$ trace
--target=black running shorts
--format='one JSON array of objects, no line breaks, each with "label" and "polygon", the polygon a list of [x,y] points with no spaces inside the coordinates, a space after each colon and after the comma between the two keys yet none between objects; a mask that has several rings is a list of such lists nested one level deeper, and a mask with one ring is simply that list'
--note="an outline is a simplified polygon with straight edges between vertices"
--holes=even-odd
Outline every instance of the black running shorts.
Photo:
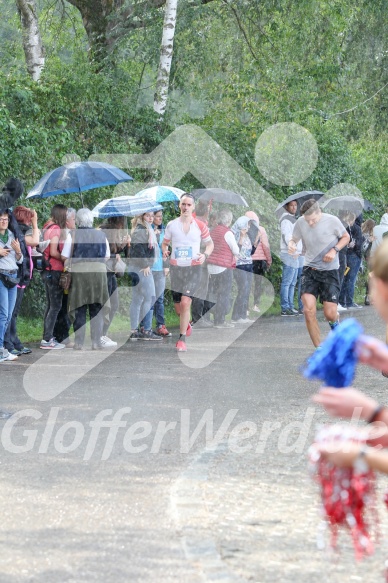
[{"label": "black running shorts", "polygon": [[170,270],[171,288],[173,300],[174,303],[180,303],[182,295],[192,298],[196,297],[196,293],[201,284],[201,265],[184,267],[170,265]]},{"label": "black running shorts", "polygon": [[301,295],[307,293],[315,296],[321,303],[326,302],[330,302],[338,304],[341,285],[340,285],[339,270],[336,269],[324,271],[314,269],[307,266],[303,268],[301,282]]}]

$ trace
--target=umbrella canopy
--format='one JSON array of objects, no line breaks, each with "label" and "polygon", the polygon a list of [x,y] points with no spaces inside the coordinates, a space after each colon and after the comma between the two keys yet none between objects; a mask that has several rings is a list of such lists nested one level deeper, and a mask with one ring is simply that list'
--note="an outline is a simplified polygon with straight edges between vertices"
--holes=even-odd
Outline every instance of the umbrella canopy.
[{"label": "umbrella canopy", "polygon": [[138,216],[148,212],[156,212],[163,209],[161,205],[150,199],[142,198],[137,198],[133,196],[122,196],[117,198],[106,199],[100,202],[92,211],[94,216],[102,219],[111,217],[124,216]]},{"label": "umbrella canopy", "polygon": [[150,187],[139,192],[134,196],[141,198],[147,198],[155,201],[159,203],[171,201],[175,202],[179,201],[184,191],[180,189],[175,187],[165,186],[160,186],[156,186]]},{"label": "umbrella canopy", "polygon": [[367,211],[374,211],[376,210],[374,206],[373,206],[371,202],[366,199],[363,199],[364,205],[364,210]]},{"label": "umbrella canopy", "polygon": [[365,201],[371,206],[369,202],[359,198],[353,196],[347,195],[349,196],[341,196],[329,199],[323,202],[321,206],[323,210],[346,210],[355,213],[357,217],[365,208]]},{"label": "umbrella canopy", "polygon": [[244,198],[240,195],[232,191],[227,190],[220,188],[206,188],[204,189],[197,189],[192,191],[192,195],[197,199],[208,201],[213,200],[213,201],[227,204],[244,206],[248,207],[249,206]]},{"label": "umbrella canopy", "polygon": [[324,195],[324,193],[316,190],[310,191],[302,191],[289,196],[289,197],[280,203],[277,207],[275,211],[277,214],[280,210],[284,211],[283,207],[290,202],[297,201],[298,205],[298,210],[302,204],[306,201],[313,198],[317,200],[321,199]]},{"label": "umbrella canopy", "polygon": [[105,186],[114,185],[134,179],[120,169],[112,165],[98,162],[91,161],[89,162],[73,162],[52,170],[39,180],[29,193],[26,198],[44,198],[52,196],[80,192]]}]

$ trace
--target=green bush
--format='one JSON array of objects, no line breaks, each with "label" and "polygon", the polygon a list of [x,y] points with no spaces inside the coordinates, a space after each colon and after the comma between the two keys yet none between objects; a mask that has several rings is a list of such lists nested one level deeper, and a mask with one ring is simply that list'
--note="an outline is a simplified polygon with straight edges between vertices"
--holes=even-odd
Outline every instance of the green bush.
[{"label": "green bush", "polygon": [[44,285],[39,272],[34,271],[33,279],[31,281],[25,292],[21,306],[20,315],[29,318],[41,318],[43,323],[43,319],[46,303],[46,294]]}]

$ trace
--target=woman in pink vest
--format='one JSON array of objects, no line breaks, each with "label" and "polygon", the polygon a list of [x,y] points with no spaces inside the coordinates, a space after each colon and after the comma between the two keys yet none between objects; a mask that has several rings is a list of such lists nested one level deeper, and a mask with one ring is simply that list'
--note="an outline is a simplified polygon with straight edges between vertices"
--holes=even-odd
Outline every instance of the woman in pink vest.
[{"label": "woman in pink vest", "polygon": [[233,216],[229,210],[224,209],[220,211],[218,218],[218,225],[210,232],[214,245],[214,249],[207,261],[209,274],[208,299],[216,304],[211,311],[214,315],[214,328],[225,328],[234,327],[234,324],[225,321],[225,317],[231,307],[231,296],[233,277],[233,269],[236,264],[236,258],[240,252],[234,235],[230,228]]},{"label": "woman in pink vest", "polygon": [[268,238],[266,231],[259,223],[259,218],[257,214],[252,211],[246,211],[246,216],[255,222],[258,228],[258,236],[259,238],[255,249],[252,254],[252,258],[254,278],[254,304],[253,311],[260,312],[259,304],[260,302],[262,284],[262,277],[272,264],[272,258]]},{"label": "woman in pink vest", "polygon": [[42,279],[45,286],[47,303],[44,318],[44,325],[43,338],[40,344],[40,348],[46,350],[50,349],[57,350],[65,348],[65,344],[58,343],[54,336],[54,328],[57,318],[62,306],[63,289],[59,285],[60,276],[63,270],[63,262],[61,254],[67,234],[66,227],[66,219],[67,207],[62,204],[57,204],[52,207],[50,219],[46,222],[43,228],[43,241],[50,240],[50,243],[44,251],[44,256],[48,265],[42,273]]}]

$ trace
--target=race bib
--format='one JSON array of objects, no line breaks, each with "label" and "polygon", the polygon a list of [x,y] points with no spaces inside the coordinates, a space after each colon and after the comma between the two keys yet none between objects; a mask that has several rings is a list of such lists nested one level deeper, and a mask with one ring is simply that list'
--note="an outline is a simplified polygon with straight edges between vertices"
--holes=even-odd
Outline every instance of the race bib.
[{"label": "race bib", "polygon": [[180,247],[176,247],[175,250],[175,254],[176,264],[180,266],[186,266],[191,265],[192,261],[192,247],[190,246],[182,246]]}]

